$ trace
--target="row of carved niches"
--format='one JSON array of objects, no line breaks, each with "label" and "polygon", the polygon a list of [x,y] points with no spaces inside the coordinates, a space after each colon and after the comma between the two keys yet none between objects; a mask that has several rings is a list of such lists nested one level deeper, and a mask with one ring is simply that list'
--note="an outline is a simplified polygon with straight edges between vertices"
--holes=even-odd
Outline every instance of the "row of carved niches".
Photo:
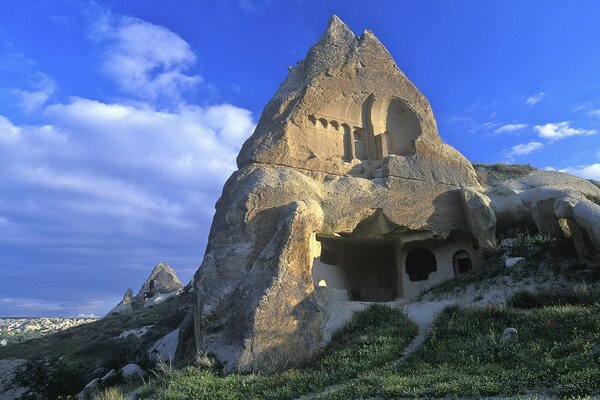
[{"label": "row of carved niches", "polygon": [[388,99],[380,101],[370,96],[363,102],[362,115],[352,119],[363,122],[345,121],[334,116],[318,115],[309,115],[310,126],[320,134],[327,133],[332,134],[326,138],[340,143],[333,148],[341,150],[338,154],[328,154],[327,157],[339,157],[348,163],[354,160],[380,160],[387,155],[392,154],[404,156],[414,154],[415,150],[415,140],[422,134],[419,119],[414,111],[403,101],[399,99]]}]

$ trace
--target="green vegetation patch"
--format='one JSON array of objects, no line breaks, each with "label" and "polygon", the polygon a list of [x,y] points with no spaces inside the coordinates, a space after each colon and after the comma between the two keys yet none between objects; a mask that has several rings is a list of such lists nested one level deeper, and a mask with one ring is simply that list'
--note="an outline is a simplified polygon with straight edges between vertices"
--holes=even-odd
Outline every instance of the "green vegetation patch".
[{"label": "green vegetation patch", "polygon": [[335,383],[352,379],[362,373],[384,365],[400,357],[404,349],[417,333],[417,327],[403,312],[380,305],[373,305],[366,310],[355,314],[351,322],[334,336],[331,343],[322,350],[313,363],[303,368],[291,369],[272,375],[245,375],[241,374],[221,375],[219,371],[203,369],[199,367],[189,367],[181,370],[163,369],[157,375],[157,379],[146,385],[138,398],[143,399],[198,399],[292,399]]},{"label": "green vegetation patch", "polygon": [[534,291],[526,290],[516,291],[509,299],[507,304],[513,307],[526,309],[539,308],[549,306],[578,305],[589,305],[600,304],[600,286],[583,285],[567,288],[538,288]]},{"label": "green vegetation patch", "polygon": [[[466,396],[471,397],[526,394],[533,392],[570,397],[588,395],[598,393],[600,388],[600,305],[590,307],[570,306],[541,308],[525,313],[509,309],[463,309],[452,307],[445,309],[438,318],[430,335],[423,346],[403,363],[372,374],[345,387],[318,398],[327,399],[438,397]],[[519,331],[518,341],[507,343],[501,341],[502,331],[509,326]]]}]

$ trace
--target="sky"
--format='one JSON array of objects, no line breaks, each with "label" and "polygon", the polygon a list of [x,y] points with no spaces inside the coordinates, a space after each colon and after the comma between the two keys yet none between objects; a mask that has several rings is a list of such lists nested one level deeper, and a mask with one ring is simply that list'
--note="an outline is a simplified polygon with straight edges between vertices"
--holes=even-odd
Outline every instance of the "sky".
[{"label": "sky", "polygon": [[430,101],[443,139],[474,162],[529,163],[536,167],[567,171],[589,179],[600,179],[600,3],[596,1],[392,1],[276,0],[116,0],[112,1],[38,0],[4,0],[0,18],[0,316],[53,316],[102,315],[116,305],[128,287],[137,291],[155,264],[167,261],[187,284],[202,261],[216,201],[225,181],[236,168],[235,156],[254,128],[263,109],[287,74],[287,67],[303,59],[309,47],[316,42],[335,12],[358,35],[368,28],[382,41],[402,70]]}]

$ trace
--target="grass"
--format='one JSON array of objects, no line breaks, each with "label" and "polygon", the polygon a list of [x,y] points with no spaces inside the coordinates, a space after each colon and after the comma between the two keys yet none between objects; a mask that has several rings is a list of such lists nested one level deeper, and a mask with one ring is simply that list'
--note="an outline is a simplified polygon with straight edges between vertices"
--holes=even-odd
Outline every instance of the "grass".
[{"label": "grass", "polygon": [[508,303],[511,307],[527,309],[538,308],[550,306],[580,305],[584,306],[589,305],[600,304],[600,287],[585,284],[569,288],[538,288],[534,291],[526,290],[517,291],[509,298]]},{"label": "grass", "polygon": [[[151,367],[145,350],[166,334],[179,327],[187,312],[193,304],[192,293],[184,293],[173,297],[154,307],[141,310],[125,315],[111,315],[97,321],[82,325],[22,343],[14,343],[0,348],[0,359],[11,358],[29,359],[31,368],[40,366],[40,374],[24,374],[24,380],[30,379],[32,385],[36,379],[44,378],[43,372],[51,373],[42,367],[49,362],[60,362],[65,371],[75,370],[76,374],[65,374],[71,377],[65,383],[78,382],[77,386],[67,385],[49,375],[47,380],[51,390],[73,395],[75,390],[79,390],[94,377],[93,373],[97,368],[118,369],[129,362],[136,362],[144,368]],[[153,325],[147,334],[138,339],[132,336],[125,339],[114,339],[124,331],[149,325]]]},{"label": "grass", "polygon": [[[568,397],[583,396],[598,393],[600,388],[600,305],[587,307],[575,306],[547,307],[524,313],[509,309],[460,309],[452,306],[441,313],[426,343],[403,364],[389,367],[320,398],[325,399],[383,398],[440,397],[466,396],[472,397],[527,394],[532,392]],[[504,343],[499,339],[505,327],[515,327],[519,333],[519,341],[512,343]]]},{"label": "grass", "polygon": [[330,344],[323,349],[314,362],[304,368],[291,369],[272,375],[246,375],[240,374],[222,375],[218,371],[195,367],[190,367],[180,370],[161,368],[156,379],[145,386],[139,394],[138,399],[167,399],[171,400],[194,399],[291,399],[338,382],[349,380],[365,372],[384,365],[400,357],[404,349],[416,334],[418,328],[403,312],[380,305],[374,305],[364,311],[355,314],[351,322],[334,336]]}]

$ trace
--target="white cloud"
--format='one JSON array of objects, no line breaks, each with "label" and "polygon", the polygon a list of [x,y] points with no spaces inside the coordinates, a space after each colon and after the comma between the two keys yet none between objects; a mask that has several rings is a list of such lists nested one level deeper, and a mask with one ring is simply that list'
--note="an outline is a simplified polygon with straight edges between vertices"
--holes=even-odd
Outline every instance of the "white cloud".
[{"label": "white cloud", "polygon": [[569,121],[564,121],[562,122],[554,123],[550,123],[543,125],[537,125],[534,127],[540,137],[553,141],[573,136],[588,135],[596,134],[596,130],[588,130],[572,128]]},{"label": "white cloud", "polygon": [[539,150],[543,148],[544,146],[542,143],[534,141],[524,144],[519,144],[512,147],[510,151],[506,153],[506,156],[512,159],[516,156],[526,155]]},{"label": "white cloud", "polygon": [[24,110],[28,112],[38,109],[47,102],[50,97],[56,92],[56,83],[45,74],[43,73],[38,73],[34,78],[33,86],[36,88],[33,90],[23,90],[19,89],[15,91],[17,96],[20,107]]},{"label": "white cloud", "polygon": [[520,124],[507,124],[500,127],[495,130],[495,133],[511,133],[519,131],[524,129],[528,127],[528,125],[518,123]]},{"label": "white cloud", "polygon": [[[68,273],[73,282],[87,282],[94,270],[105,271],[93,286],[122,290],[144,279],[153,265],[160,261],[167,261],[180,272],[192,270],[199,265],[214,211],[214,205],[225,181],[236,168],[235,159],[244,140],[251,134],[255,124],[249,111],[229,104],[207,106],[181,105],[176,111],[165,112],[147,105],[134,106],[73,97],[69,102],[49,105],[41,116],[46,124],[38,126],[18,125],[0,115],[0,158],[3,162],[0,178],[0,215],[10,223],[1,225],[3,248],[37,249],[21,260],[24,274],[44,263],[52,273],[40,275],[42,280]],[[44,304],[31,302],[5,306],[14,310],[27,304],[44,310]],[[15,272],[0,269],[0,282],[7,282]],[[108,309],[103,306],[77,311],[100,313]],[[118,276],[116,271],[127,271],[136,278]],[[70,296],[88,296],[75,287]],[[71,313],[70,307],[54,314]],[[189,280],[189,273],[179,277]],[[73,270],[63,271],[73,264]]]},{"label": "white cloud", "polygon": [[569,167],[561,170],[562,172],[566,172],[582,177],[586,179],[592,179],[600,181],[600,163],[596,163],[590,165],[575,167]]},{"label": "white cloud", "polygon": [[102,63],[103,70],[127,93],[142,98],[156,99],[161,96],[165,96],[171,99],[178,99],[183,91],[190,89],[202,81],[200,76],[188,74],[186,71],[196,62],[196,56],[187,42],[175,33],[164,27],[131,17],[113,15],[105,11],[94,26],[93,37],[105,45],[104,59]]},{"label": "white cloud", "polygon": [[[5,301],[0,301],[0,314],[29,308],[51,314],[104,313],[121,299],[113,293],[143,281],[154,264],[161,261],[169,262],[178,272],[182,280],[187,280],[200,263],[217,200],[225,181],[236,168],[236,157],[244,141],[253,131],[255,124],[250,111],[228,104],[200,106],[188,104],[183,100],[183,92],[200,82],[201,78],[187,71],[197,58],[187,43],[168,29],[134,18],[115,16],[104,12],[94,30],[94,36],[103,47],[102,67],[118,84],[125,98],[116,102],[76,97],[57,103],[52,94],[57,85],[30,69],[33,85],[19,92],[20,105],[25,109],[40,109],[37,125],[23,125],[0,115],[0,158],[2,165],[0,176],[0,221],[3,253],[18,255],[19,268],[0,268],[0,290]],[[94,303],[91,299],[106,299],[109,290],[110,300]],[[10,282],[28,282],[27,289]],[[57,286],[67,294],[56,296]],[[66,299],[58,305],[56,297]]]},{"label": "white cloud", "polygon": [[21,129],[13,124],[12,122],[5,117],[0,114],[0,143],[3,141],[15,141],[19,139],[21,135]]},{"label": "white cloud", "polygon": [[530,106],[537,104],[542,101],[546,94],[545,92],[540,92],[536,94],[528,97],[526,100],[526,104]]}]

